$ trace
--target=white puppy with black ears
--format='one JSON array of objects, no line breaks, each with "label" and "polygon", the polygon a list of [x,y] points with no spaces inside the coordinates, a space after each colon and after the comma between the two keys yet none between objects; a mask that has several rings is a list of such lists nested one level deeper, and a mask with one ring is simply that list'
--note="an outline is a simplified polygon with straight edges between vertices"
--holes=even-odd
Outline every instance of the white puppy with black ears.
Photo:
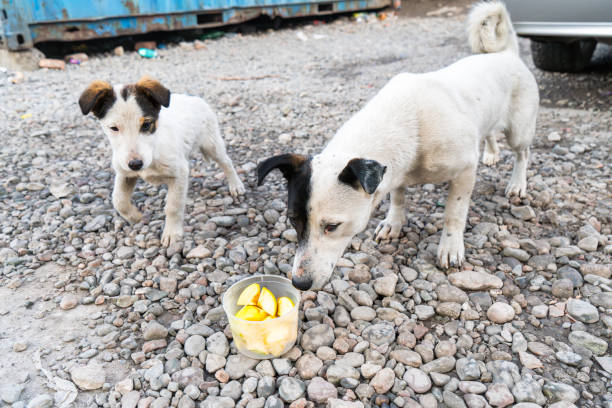
[{"label": "white puppy with black ears", "polygon": [[287,154],[266,159],[258,166],[258,184],[272,170],[278,168],[288,182],[288,215],[298,234],[298,245],[292,272],[293,284],[300,289],[321,288],[328,280],[337,261],[354,235],[365,229],[372,212],[383,198],[390,193],[390,210],[376,230],[376,239],[398,238],[404,221],[405,187],[417,184],[451,182],[446,206],[444,225],[437,251],[438,262],[443,267],[460,266],[464,260],[463,234],[471,195],[475,182],[481,141],[486,141],[482,159],[485,164],[494,164],[500,157],[494,134],[502,130],[515,157],[514,168],[506,193],[522,196],[526,193],[526,174],[530,145],[534,135],[539,102],[538,87],[533,76],[519,57],[517,40],[508,14],[502,2],[479,3],[470,14],[468,28],[469,42],[475,54],[437,71],[421,74],[404,73],[396,76],[340,129],[321,153],[311,158],[293,154]]},{"label": "white puppy with black ears", "polygon": [[224,172],[228,180],[230,193],[234,196],[244,193],[245,189],[228,156],[220,132],[216,116],[208,104],[199,97],[171,93],[159,82],[149,77],[143,77],[136,84],[111,86],[108,82],[94,80],[81,95],[79,104],[83,114],[93,113],[98,120],[112,147],[112,165],[116,173],[112,201],[116,210],[129,222],[138,223],[143,216],[131,202],[131,196],[138,177],[154,185],[167,184],[168,188],[165,210],[165,225],[161,241],[163,246],[168,246],[182,239],[185,202],[187,195],[189,175],[189,155],[196,147],[208,159],[214,160]]}]

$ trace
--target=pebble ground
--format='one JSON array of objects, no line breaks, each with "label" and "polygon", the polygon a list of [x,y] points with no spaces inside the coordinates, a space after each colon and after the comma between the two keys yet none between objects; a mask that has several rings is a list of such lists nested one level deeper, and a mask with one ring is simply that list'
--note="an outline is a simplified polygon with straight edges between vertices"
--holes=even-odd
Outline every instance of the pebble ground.
[{"label": "pebble ground", "polygon": [[[63,71],[28,72],[19,84],[11,83],[12,72],[0,73],[0,354],[0,406],[50,408],[56,395],[32,359],[38,352],[49,375],[75,383],[80,392],[73,406],[102,407],[336,407],[612,407],[612,359],[608,350],[612,336],[611,142],[610,77],[605,68],[577,75],[543,73],[532,66],[527,39],[521,41],[521,52],[539,81],[543,100],[528,175],[528,197],[507,199],[502,193],[510,176],[512,157],[506,147],[496,167],[480,167],[465,234],[467,262],[462,270],[440,271],[433,261],[442,225],[447,186],[423,185],[407,190],[408,221],[399,240],[377,244],[372,240],[374,228],[384,215],[388,200],[375,213],[367,230],[353,239],[329,284],[322,291],[302,293],[301,327],[296,347],[279,359],[255,361],[237,354],[220,304],[221,294],[235,281],[254,273],[283,274],[290,271],[296,236],[286,218],[284,181],[274,174],[264,186],[256,188],[254,169],[260,159],[283,152],[315,153],[392,75],[404,71],[422,72],[439,68],[469,54],[462,16],[446,18],[396,18],[359,24],[343,17],[333,23],[208,40],[205,49],[195,50],[190,42],[162,50],[158,59],[144,60],[131,51],[122,56],[100,55]],[[202,95],[217,111],[229,153],[248,187],[245,198],[232,199],[219,169],[193,155],[184,244],[166,249],[160,246],[165,188],[138,183],[133,200],[146,216],[142,224],[128,225],[111,207],[112,174],[109,146],[93,117],[82,117],[77,104],[79,94],[94,78],[129,84],[145,73],[155,77],[175,92]]]}]

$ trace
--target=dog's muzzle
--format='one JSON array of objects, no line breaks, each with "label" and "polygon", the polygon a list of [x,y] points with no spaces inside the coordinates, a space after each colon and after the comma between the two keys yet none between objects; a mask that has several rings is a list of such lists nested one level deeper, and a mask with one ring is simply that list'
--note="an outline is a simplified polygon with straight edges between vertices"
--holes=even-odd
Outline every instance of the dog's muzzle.
[{"label": "dog's muzzle", "polygon": [[303,276],[304,272],[304,268],[298,268],[297,272],[296,273],[292,278],[292,285],[301,290],[307,290],[311,288],[313,282],[312,279],[306,276]]},{"label": "dog's muzzle", "polygon": [[142,168],[143,164],[142,160],[138,159],[133,159],[128,162],[128,166],[131,170],[136,171],[140,170]]}]

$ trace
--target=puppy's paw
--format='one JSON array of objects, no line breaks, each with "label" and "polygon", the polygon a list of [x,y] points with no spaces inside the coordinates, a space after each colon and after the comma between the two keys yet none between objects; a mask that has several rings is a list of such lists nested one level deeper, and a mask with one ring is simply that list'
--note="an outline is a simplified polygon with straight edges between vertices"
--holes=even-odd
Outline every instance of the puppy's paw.
[{"label": "puppy's paw", "polygon": [[482,156],[482,161],[484,165],[490,166],[494,165],[500,160],[500,156],[498,152],[489,152],[485,149]]},{"label": "puppy's paw", "polygon": [[120,215],[125,219],[131,224],[135,224],[139,223],[142,219],[143,215],[135,206],[131,206],[133,207],[127,209],[124,211],[119,211]]},{"label": "puppy's paw", "polygon": [[515,195],[520,197],[522,198],[526,196],[527,187],[526,184],[527,184],[525,180],[517,182],[518,181],[511,180],[507,187],[506,188],[505,193],[507,197],[510,197]]},{"label": "puppy's paw", "polygon": [[450,267],[461,267],[464,260],[464,246],[462,234],[456,234],[449,236],[444,232],[438,248],[437,255],[439,265],[446,270]]},{"label": "puppy's paw", "polygon": [[239,195],[243,195],[246,191],[244,186],[241,180],[239,179],[235,179],[237,180],[233,180],[229,181],[229,189],[230,193],[233,197],[237,197]]},{"label": "puppy's paw", "polygon": [[161,241],[162,246],[167,247],[171,246],[181,241],[183,234],[183,230],[181,227],[166,225],[163,232],[162,236]]},{"label": "puppy's paw", "polygon": [[381,221],[377,227],[375,231],[375,240],[379,242],[382,240],[391,239],[395,239],[399,237],[401,230],[402,226],[402,222],[390,221],[386,219]]}]

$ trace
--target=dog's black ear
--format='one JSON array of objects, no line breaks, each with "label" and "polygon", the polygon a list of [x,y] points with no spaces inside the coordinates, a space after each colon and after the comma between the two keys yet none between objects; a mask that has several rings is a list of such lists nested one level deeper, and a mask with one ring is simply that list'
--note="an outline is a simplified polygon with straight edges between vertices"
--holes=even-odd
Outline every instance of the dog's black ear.
[{"label": "dog's black ear", "polygon": [[142,92],[150,99],[158,105],[168,107],[170,102],[170,91],[165,87],[158,81],[148,76],[143,76],[136,84],[136,88]]},{"label": "dog's black ear", "polygon": [[368,194],[373,194],[382,180],[387,168],[387,167],[374,160],[371,160],[359,158],[355,158],[350,160],[346,166],[339,175],[338,178],[340,182],[350,185],[355,188],[359,188],[360,185]]},{"label": "dog's black ear", "polygon": [[283,154],[268,158],[262,162],[257,166],[258,186],[260,186],[267,175],[271,171],[278,168],[282,173],[285,179],[290,180],[303,164],[308,160],[306,156],[295,154]]},{"label": "dog's black ear", "polygon": [[91,112],[99,119],[103,118],[116,99],[115,93],[112,87],[108,82],[97,80],[92,82],[89,86],[81,95],[78,102],[84,116]]}]

